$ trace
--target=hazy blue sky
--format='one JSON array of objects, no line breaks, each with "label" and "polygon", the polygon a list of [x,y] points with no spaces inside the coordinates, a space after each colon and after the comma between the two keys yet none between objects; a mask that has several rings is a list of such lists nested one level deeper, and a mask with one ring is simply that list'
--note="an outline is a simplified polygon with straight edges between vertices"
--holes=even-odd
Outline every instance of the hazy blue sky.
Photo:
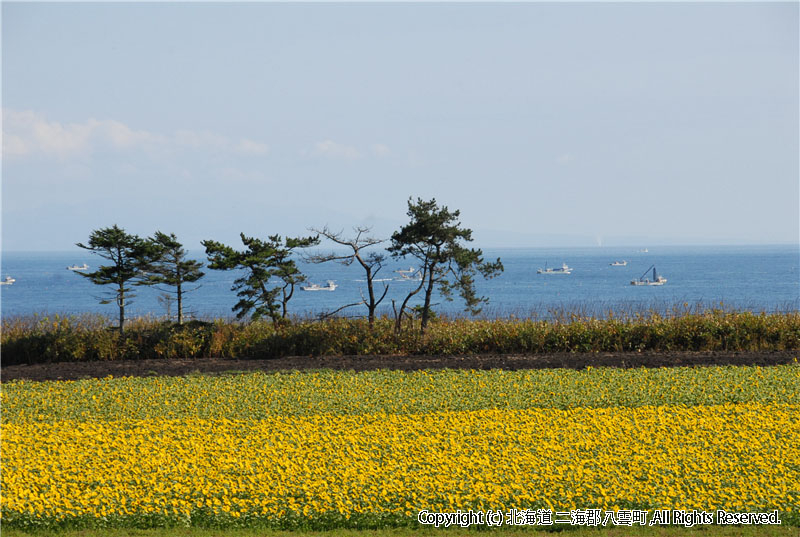
[{"label": "hazy blue sky", "polygon": [[2,3],[2,101],[3,109],[2,250],[70,249],[95,229],[116,223],[134,233],[174,232],[193,250],[204,237],[235,243],[239,235],[301,234],[310,226],[374,224],[377,232],[386,235],[404,223],[408,196],[431,198],[457,209],[482,245],[717,243],[796,243],[800,240],[798,148],[798,4],[647,3],[591,4],[224,4]]}]

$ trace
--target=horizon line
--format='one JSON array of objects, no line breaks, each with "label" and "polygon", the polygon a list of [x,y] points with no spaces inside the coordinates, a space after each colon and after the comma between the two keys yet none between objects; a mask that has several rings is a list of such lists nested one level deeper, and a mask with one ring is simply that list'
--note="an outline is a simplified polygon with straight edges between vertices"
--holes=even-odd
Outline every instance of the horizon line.
[{"label": "horizon line", "polygon": [[[715,243],[684,243],[672,242],[647,244],[643,242],[639,243],[611,244],[607,245],[586,245],[582,246],[570,245],[561,246],[555,245],[501,245],[469,244],[482,249],[592,249],[615,248],[686,247],[754,247],[785,246],[793,246],[800,247],[800,242],[771,242],[757,243],[747,242],[737,243],[733,242]],[[50,249],[10,250],[0,249],[0,255],[18,253],[70,253],[82,250],[76,249]],[[188,248],[184,245],[187,251],[201,251],[201,248]],[[332,248],[321,248],[327,250]]]}]

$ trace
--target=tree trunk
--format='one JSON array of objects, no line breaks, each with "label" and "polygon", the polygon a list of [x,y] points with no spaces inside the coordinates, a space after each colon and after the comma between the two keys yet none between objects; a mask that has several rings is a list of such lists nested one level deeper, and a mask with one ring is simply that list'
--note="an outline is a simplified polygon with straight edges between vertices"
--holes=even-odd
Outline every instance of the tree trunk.
[{"label": "tree trunk", "polygon": [[[294,289],[294,283],[291,283],[284,286],[283,291],[282,310],[282,314],[281,318],[286,320],[288,311],[288,302],[293,295]],[[290,290],[287,295],[286,289],[288,285]]]},{"label": "tree trunk", "polygon": [[124,335],[124,327],[125,315],[124,310],[125,304],[124,291],[120,290],[120,292],[118,296],[117,301],[119,308],[119,329],[120,335]]},{"label": "tree trunk", "polygon": [[424,279],[417,288],[409,293],[404,300],[401,306],[399,313],[396,314],[395,329],[396,334],[400,334],[402,327],[402,317],[406,307],[409,300],[421,290],[424,284]]},{"label": "tree trunk", "polygon": [[414,291],[408,294],[404,300],[400,308],[399,312],[396,316],[395,323],[395,330],[396,334],[400,334],[402,330],[402,318],[407,304],[411,297],[419,291],[418,287],[417,291]]},{"label": "tree trunk", "polygon": [[428,284],[426,291],[424,303],[422,312],[421,327],[421,333],[424,334],[425,333],[429,318],[430,306],[434,284],[433,271],[431,267]]},{"label": "tree trunk", "polygon": [[178,322],[179,325],[182,325],[183,319],[182,296],[182,289],[181,285],[183,280],[183,275],[181,269],[181,264],[180,260],[176,255],[175,259],[177,282],[176,286],[177,296]]},{"label": "tree trunk", "polygon": [[[121,280],[121,277],[118,277],[117,281],[119,289],[117,299],[117,303],[120,311],[119,314],[119,330],[121,337],[124,333],[124,323],[125,317],[124,313],[125,299],[125,295],[124,280]],[[118,243],[116,248],[117,254],[116,260],[117,270],[121,270],[121,265],[123,258],[121,247]]]},{"label": "tree trunk", "polygon": [[178,324],[182,326],[183,319],[182,296],[181,284],[178,281],[177,288],[177,300],[178,320]]},{"label": "tree trunk", "polygon": [[368,310],[368,324],[371,329],[374,323],[375,315],[375,311],[376,307],[375,302],[373,286],[373,276],[369,267],[365,267],[366,272],[367,276],[367,282],[369,299],[369,303],[367,304]]}]

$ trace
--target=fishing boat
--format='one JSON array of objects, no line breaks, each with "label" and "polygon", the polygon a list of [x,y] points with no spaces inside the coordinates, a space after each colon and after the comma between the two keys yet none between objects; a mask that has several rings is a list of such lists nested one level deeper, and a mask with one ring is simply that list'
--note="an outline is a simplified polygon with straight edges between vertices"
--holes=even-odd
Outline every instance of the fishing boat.
[{"label": "fishing boat", "polygon": [[85,262],[82,266],[74,265],[66,267],[68,271],[69,270],[74,271],[79,271],[88,270],[89,267]]},{"label": "fishing boat", "polygon": [[537,274],[570,274],[573,269],[568,267],[566,263],[562,263],[562,266],[559,268],[547,267],[547,264],[545,264],[545,268],[541,268],[537,270]]},{"label": "fishing boat", "polygon": [[406,270],[402,269],[395,270],[396,273],[403,274],[409,274],[409,275],[414,273],[417,272],[417,269],[412,268],[414,267],[408,267],[410,268]]},{"label": "fishing boat", "polygon": [[416,281],[422,281],[422,274],[420,271],[416,271],[409,273],[406,271],[397,271],[400,272],[401,280]]},{"label": "fishing boat", "polygon": [[627,261],[623,260],[624,261],[615,261],[611,263],[608,264],[611,266],[625,266],[627,265]]},{"label": "fishing boat", "polygon": [[306,291],[334,291],[338,286],[334,282],[329,280],[326,286],[321,286],[315,283],[305,286],[301,286],[301,290]]},{"label": "fishing boat", "polygon": [[[645,271],[640,278],[632,280],[630,283],[635,286],[659,286],[665,284],[668,280],[662,276],[657,274],[656,269],[654,265],[653,265]],[[652,268],[652,279],[647,277]]]},{"label": "fishing boat", "polygon": [[4,281],[0,281],[0,285],[9,285],[13,284],[16,280],[10,276],[7,276]]}]

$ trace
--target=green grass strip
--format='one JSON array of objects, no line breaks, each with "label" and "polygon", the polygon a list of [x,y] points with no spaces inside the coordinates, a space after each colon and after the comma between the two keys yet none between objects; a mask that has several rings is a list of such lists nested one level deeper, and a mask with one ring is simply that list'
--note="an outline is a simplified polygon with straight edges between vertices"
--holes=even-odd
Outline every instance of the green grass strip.
[{"label": "green grass strip", "polygon": [[366,524],[364,528],[349,527],[320,530],[307,528],[282,529],[256,524],[251,527],[185,527],[162,520],[159,527],[148,527],[149,521],[142,520],[140,526],[129,521],[122,527],[88,527],[76,520],[74,525],[20,527],[16,525],[3,524],[3,537],[258,537],[421,537],[495,536],[500,537],[553,537],[559,535],[566,537],[796,537],[798,533],[797,520],[794,526],[785,524],[777,526],[703,525],[690,527],[674,526],[592,527],[567,526],[550,529],[502,526],[498,528],[474,527],[470,528],[398,527],[384,527],[378,519]]}]

